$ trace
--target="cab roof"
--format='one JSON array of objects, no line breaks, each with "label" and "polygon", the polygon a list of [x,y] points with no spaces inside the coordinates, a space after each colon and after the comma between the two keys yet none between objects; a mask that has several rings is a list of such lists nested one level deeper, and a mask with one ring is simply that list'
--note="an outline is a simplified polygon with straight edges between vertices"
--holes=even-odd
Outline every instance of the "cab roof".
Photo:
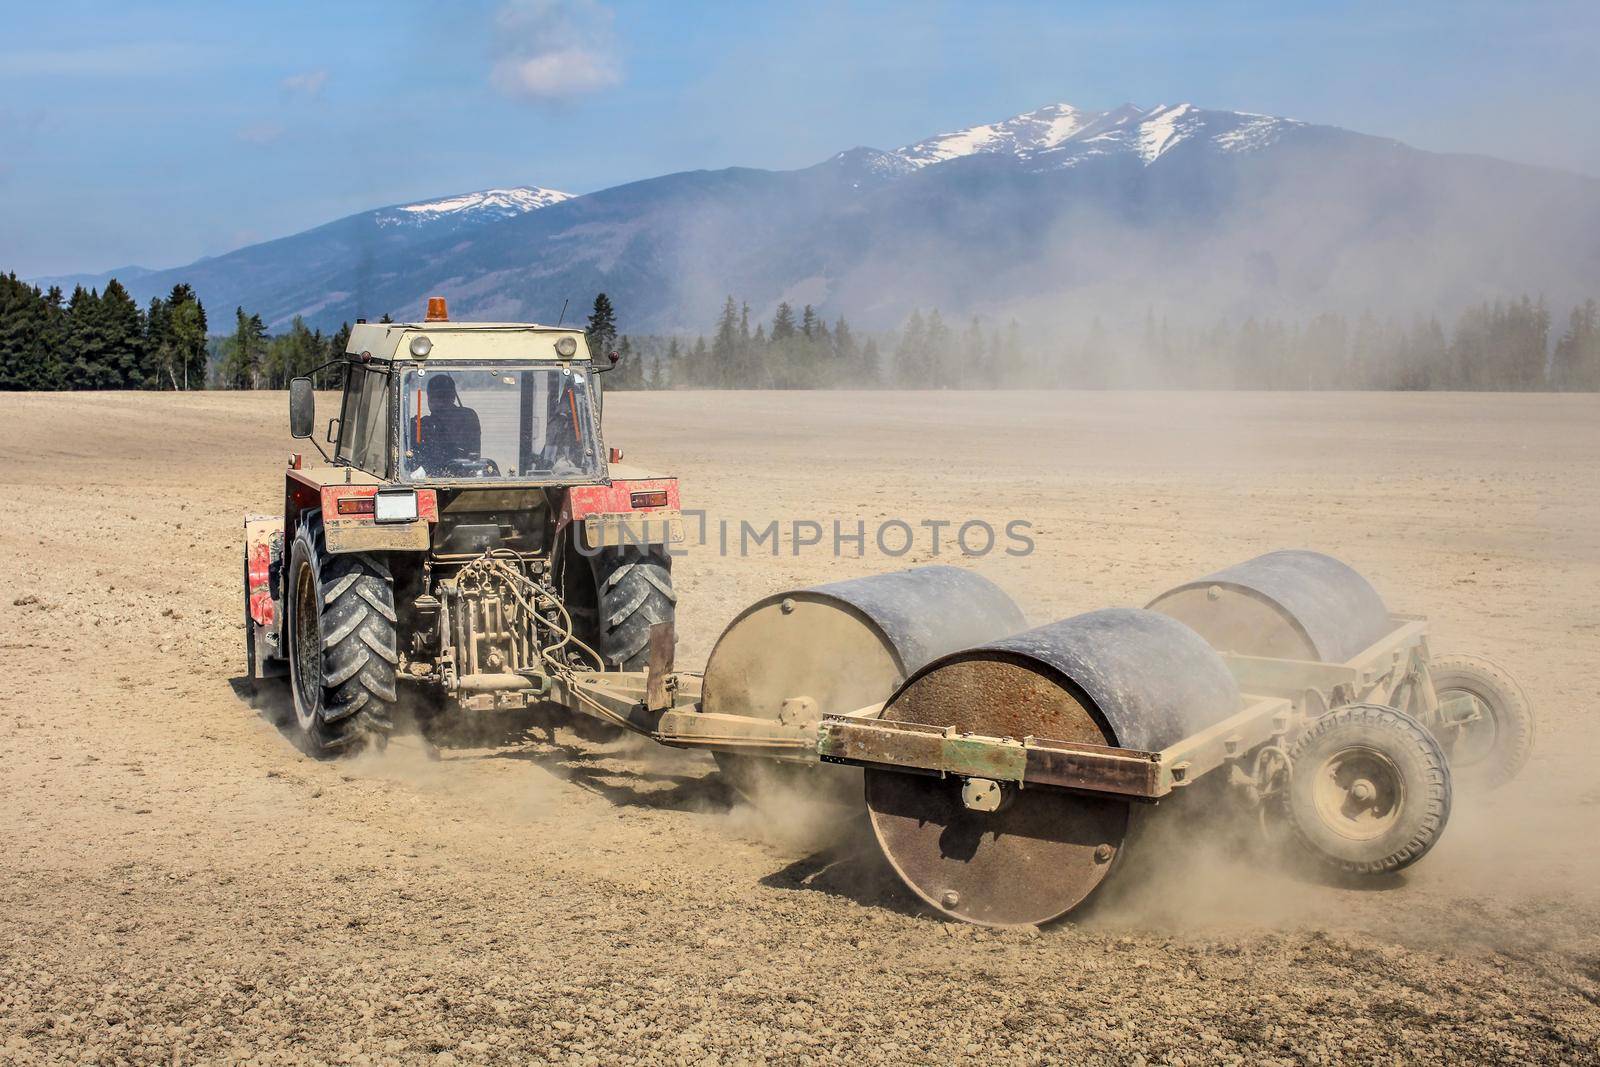
[{"label": "cab roof", "polygon": [[[345,354],[385,361],[408,360],[431,363],[547,360],[558,363],[587,362],[591,358],[582,329],[526,323],[428,321],[419,323],[359,323],[352,327]],[[557,350],[557,341],[571,337],[575,342],[573,355],[564,358]],[[419,355],[410,347],[416,337],[427,337],[428,345],[426,355]]]}]

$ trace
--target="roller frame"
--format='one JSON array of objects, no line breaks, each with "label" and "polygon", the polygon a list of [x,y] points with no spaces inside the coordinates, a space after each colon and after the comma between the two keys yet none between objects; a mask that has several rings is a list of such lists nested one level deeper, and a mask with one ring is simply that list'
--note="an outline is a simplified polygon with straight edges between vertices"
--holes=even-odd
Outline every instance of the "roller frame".
[{"label": "roller frame", "polygon": [[[1063,789],[1153,802],[1294,732],[1308,712],[1304,699],[1309,690],[1325,696],[1343,690],[1354,701],[1390,696],[1412,672],[1427,670],[1426,619],[1394,614],[1388,635],[1342,664],[1221,654],[1245,695],[1237,714],[1157,752],[1028,737],[1021,740],[970,734],[878,718],[885,705],[879,703],[810,723],[788,724],[765,717],[700,712],[700,676],[660,667],[653,701],[650,672],[579,672],[553,681],[552,697],[570,710],[606,720],[671,747],[725,752],[802,763],[822,762],[920,774],[990,779],[1029,788]],[[1418,687],[1431,712],[1439,710],[1430,684]]]}]

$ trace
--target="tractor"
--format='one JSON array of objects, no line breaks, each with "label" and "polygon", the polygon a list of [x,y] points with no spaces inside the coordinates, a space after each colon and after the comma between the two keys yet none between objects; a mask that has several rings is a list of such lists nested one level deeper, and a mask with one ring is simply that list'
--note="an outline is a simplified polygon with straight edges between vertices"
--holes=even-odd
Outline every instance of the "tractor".
[{"label": "tractor", "polygon": [[593,358],[582,330],[534,325],[450,321],[444,300],[432,297],[423,323],[356,323],[343,358],[326,365],[342,371],[342,398],[318,440],[312,377],[290,382],[290,434],[315,446],[321,461],[292,454],[285,475],[282,514],[248,516],[245,535],[246,645],[249,681],[286,674],[296,722],[308,750],[321,753],[355,750],[388,734],[401,685],[424,687],[446,704],[476,711],[524,707],[548,695],[552,674],[568,670],[637,671],[645,665],[652,625],[672,624],[675,604],[669,548],[684,537],[677,479],[623,465],[621,450],[605,448],[601,431],[599,377],[616,363]]}]

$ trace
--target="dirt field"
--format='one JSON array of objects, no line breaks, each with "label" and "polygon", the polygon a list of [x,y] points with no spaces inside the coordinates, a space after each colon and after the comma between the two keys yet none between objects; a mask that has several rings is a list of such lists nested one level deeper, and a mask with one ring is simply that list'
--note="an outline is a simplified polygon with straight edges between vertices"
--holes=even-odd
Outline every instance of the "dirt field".
[{"label": "dirt field", "polygon": [[[312,762],[235,688],[241,668],[240,515],[278,504],[287,439],[283,396],[0,396],[10,441],[0,525],[0,670],[8,682],[0,713],[0,1061],[665,1062],[1142,1062],[1594,1061],[1600,1036],[1600,742],[1600,400],[1549,396],[613,394],[606,423],[631,460],[680,473],[686,503],[727,521],[1031,520],[1036,551],[963,560],[1009,590],[1036,623],[1105,605],[1138,604],[1169,585],[1274,547],[1319,547],[1365,571],[1395,609],[1430,614],[1437,648],[1482,652],[1513,668],[1541,715],[1539,746],[1521,780],[1491,796],[1462,796],[1441,846],[1402,878],[1349,889],[1193,841],[1164,855],[1146,879],[1071,921],[1029,935],[947,926],[921,913],[856,833],[830,844],[817,824],[770,825],[732,798],[706,758],[535,732],[429,761],[410,739],[355,762]],[[825,548],[728,559],[704,548],[679,561],[681,667],[696,668],[737,608],[778,588],[929,561],[925,539],[910,557],[836,558]]]}]

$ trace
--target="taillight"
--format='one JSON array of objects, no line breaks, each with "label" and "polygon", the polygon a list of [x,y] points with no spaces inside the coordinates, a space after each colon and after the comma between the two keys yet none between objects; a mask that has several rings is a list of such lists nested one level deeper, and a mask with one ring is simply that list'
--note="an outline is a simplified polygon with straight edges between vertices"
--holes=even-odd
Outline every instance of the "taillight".
[{"label": "taillight", "polygon": [[375,498],[370,496],[363,497],[341,497],[337,504],[337,510],[340,515],[373,515],[375,511]]},{"label": "taillight", "polygon": [[631,494],[630,501],[632,508],[662,507],[668,503],[668,493],[664,490],[636,492]]}]

